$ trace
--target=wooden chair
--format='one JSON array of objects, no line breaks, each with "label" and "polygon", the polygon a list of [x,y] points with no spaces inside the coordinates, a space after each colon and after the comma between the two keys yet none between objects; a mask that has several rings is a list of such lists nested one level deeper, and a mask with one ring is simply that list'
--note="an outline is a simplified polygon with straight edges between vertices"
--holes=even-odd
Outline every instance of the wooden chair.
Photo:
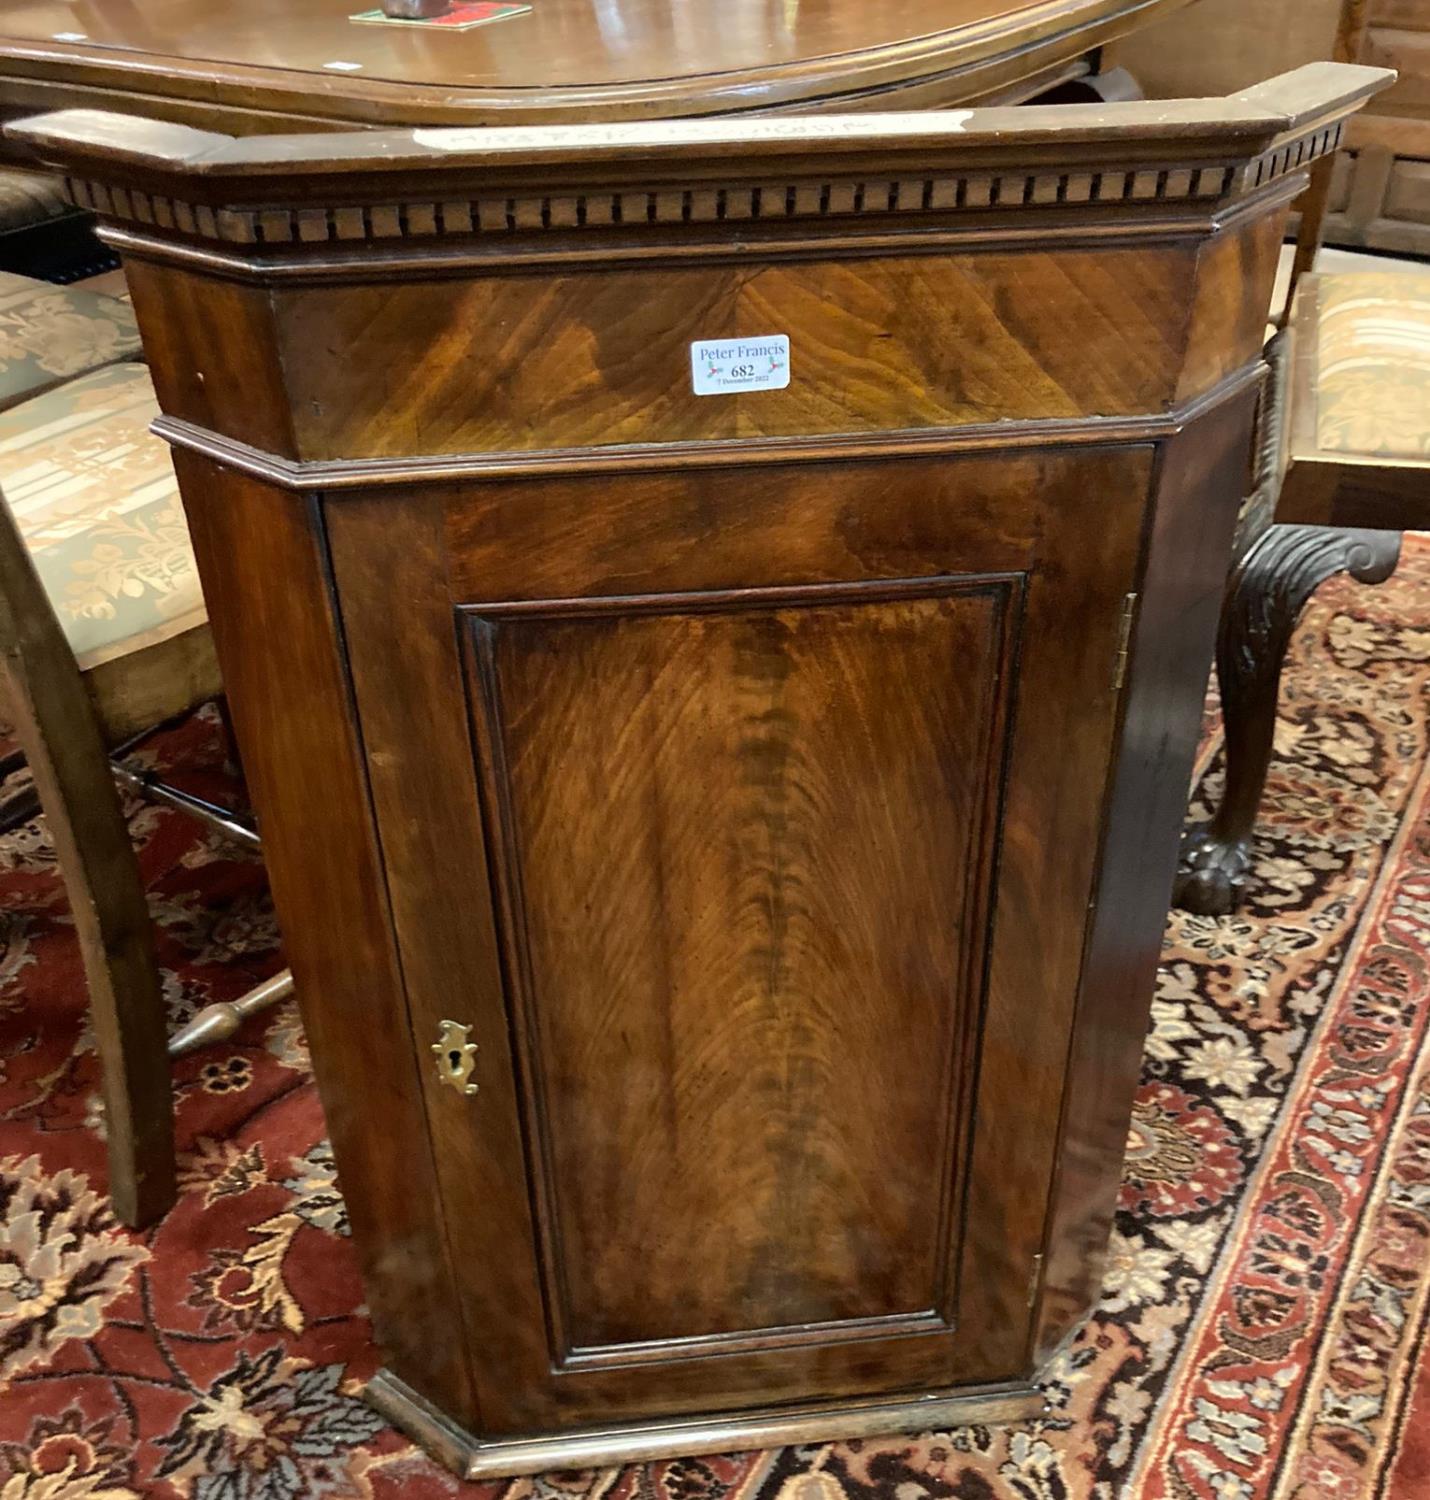
[{"label": "wooden chair", "polygon": [[[9,503],[0,506],[0,675],[14,728],[52,834],[80,938],[103,1077],[112,1195],[119,1218],[135,1227],[150,1222],[174,1201],[175,1185],[169,1057],[233,1031],[242,1018],[292,991],[286,972],[229,1005],[210,1007],[171,1039],[166,1039],[160,982],[145,895],[114,780],[198,815],[233,839],[256,846],[257,834],[217,807],[111,763],[110,755],[222,691],[167,447],[147,432],[157,408],[145,366],[125,361],[102,365],[0,412],[0,467]],[[22,797],[6,809],[10,823],[33,809]],[[85,331],[71,311],[70,332],[82,340]],[[89,353],[114,347],[103,338]]]},{"label": "wooden chair", "polygon": [[[1333,156],[1315,165],[1304,199],[1286,315],[1267,349],[1270,374],[1260,413],[1254,486],[1241,518],[1221,619],[1216,662],[1225,726],[1225,783],[1222,800],[1210,821],[1186,829],[1173,904],[1200,914],[1226,914],[1236,905],[1250,877],[1253,827],[1272,751],[1281,666],[1301,612],[1318,585],[1341,570],[1366,584],[1384,581],[1396,568],[1402,530],[1430,525],[1430,271],[1312,273],[1330,193]],[[1351,0],[1343,10],[1336,61],[1355,60],[1364,37],[1365,7]]]}]

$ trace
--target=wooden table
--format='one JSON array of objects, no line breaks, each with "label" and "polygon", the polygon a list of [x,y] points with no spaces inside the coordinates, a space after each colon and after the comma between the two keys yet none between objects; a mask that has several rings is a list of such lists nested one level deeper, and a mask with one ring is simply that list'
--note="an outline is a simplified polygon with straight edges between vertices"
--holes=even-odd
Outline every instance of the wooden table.
[{"label": "wooden table", "polygon": [[348,18],[375,0],[40,0],[0,13],[0,113],[4,118],[75,105],[112,108],[238,134],[404,124],[528,123],[715,114],[738,111],[918,108],[986,100],[1014,101],[1087,71],[1098,46],[1188,2],[1182,0],[792,0],[535,0],[531,13],[460,33],[356,24]]}]

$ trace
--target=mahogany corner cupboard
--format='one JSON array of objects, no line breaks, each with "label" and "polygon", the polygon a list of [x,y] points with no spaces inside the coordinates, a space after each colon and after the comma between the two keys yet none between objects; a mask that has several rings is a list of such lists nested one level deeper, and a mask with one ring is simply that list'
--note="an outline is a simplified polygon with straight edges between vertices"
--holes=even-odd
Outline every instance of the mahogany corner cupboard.
[{"label": "mahogany corner cupboard", "polygon": [[1096,1300],[1259,380],[1263,327],[1288,205],[1384,71],[1322,63],[1222,100],[813,118],[236,138],[79,110],[10,127],[99,215],[126,268],[176,463],[384,1361],[372,1399],[460,1473],[474,1477],[1015,1416],[1036,1406],[1038,1370]]}]

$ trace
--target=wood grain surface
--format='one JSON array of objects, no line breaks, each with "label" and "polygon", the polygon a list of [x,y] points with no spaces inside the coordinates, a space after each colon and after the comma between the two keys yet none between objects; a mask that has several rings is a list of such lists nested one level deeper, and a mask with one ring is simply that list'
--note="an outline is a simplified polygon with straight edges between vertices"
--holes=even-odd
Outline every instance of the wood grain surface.
[{"label": "wood grain surface", "polygon": [[454,1296],[406,1008],[334,604],[328,590],[325,541],[312,504],[221,470],[190,454],[175,459],[246,773],[259,813],[264,852],[334,1150],[347,1160],[338,1170],[373,1308],[374,1333],[392,1367],[418,1391],[431,1391],[461,1420],[478,1421],[461,1334],[446,1311]]},{"label": "wood grain surface", "polygon": [[1050,82],[1089,71],[1088,54],[1103,42],[1178,9],[1186,0],[887,0],[876,7],[838,2],[794,7],[768,0],[711,11],[652,0],[621,0],[597,11],[577,0],[544,0],[521,15],[469,30],[352,23],[364,0],[310,0],[299,8],[280,0],[87,0],[78,8],[61,0],[36,0],[0,16],[0,77],[7,116],[83,103],[246,133],[403,123],[456,124],[633,118],[801,107],[927,107],[988,97],[1023,97]]},{"label": "wood grain surface", "polygon": [[[1163,915],[1285,208],[1384,74],[1324,65],[1219,100],[864,120],[613,126],[590,130],[240,140],[74,114],[18,132],[72,179],[127,255],[238,721],[388,1373],[375,1398],[458,1472],[479,1476],[701,1448],[850,1432],[1026,1411],[1034,1373],[1095,1298]],[[788,387],[706,399],[691,391],[692,341],[779,332],[792,339]],[[474,1094],[451,1084],[437,1042],[458,1034],[475,1045]]]},{"label": "wood grain surface", "polygon": [[[472,632],[482,661],[483,753],[524,899],[511,892],[542,1138],[558,1323],[571,1349],[774,1330],[808,1340],[806,1325],[949,1315],[962,1170],[952,1146],[966,1130],[973,1034],[980,1006],[991,825],[996,819],[1009,673],[1011,582],[948,586],[924,579],[899,590],[824,591],[783,606],[764,597],[687,613],[670,595],[643,611],[616,604],[577,617],[475,616]],[[719,1234],[709,1234],[711,1204],[724,1204]]]},{"label": "wood grain surface", "polygon": [[[1096,839],[1124,593],[1133,586],[1152,447],[990,456],[903,458],[758,471],[733,466],[605,481],[598,475],[334,499],[325,506],[399,924],[425,1015],[471,1022],[483,1046],[477,1110],[427,1076],[462,1290],[480,1357],[484,1430],[516,1430],[578,1413],[700,1411],[702,1403],[1014,1379],[1025,1368],[1029,1310]],[[471,864],[473,842],[488,850],[498,914],[499,956],[486,949],[487,905]],[[515,1019],[517,1096],[504,1075],[503,1011]],[[524,1141],[534,1219],[505,1153]],[[459,609],[470,682],[460,683],[448,618]],[[470,707],[476,760],[459,746]],[[1084,610],[1076,639],[1054,622]],[[701,1232],[718,1200],[722,1234]],[[1076,709],[1054,707],[1076,679]],[[477,1269],[501,1247],[496,1279]]]}]

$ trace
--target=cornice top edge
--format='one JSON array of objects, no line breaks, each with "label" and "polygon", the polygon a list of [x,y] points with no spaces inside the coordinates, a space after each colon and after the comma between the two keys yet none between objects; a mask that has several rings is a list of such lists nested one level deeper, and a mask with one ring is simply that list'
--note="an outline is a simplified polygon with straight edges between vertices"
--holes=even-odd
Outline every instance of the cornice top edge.
[{"label": "cornice top edge", "polygon": [[1013,237],[1064,226],[1087,231],[1165,232],[1178,223],[1215,227],[1225,212],[1271,199],[1277,184],[1338,149],[1344,126],[1338,119],[1299,136],[1278,137],[1259,156],[1163,161],[1130,157],[1102,162],[996,166],[990,163],[871,163],[862,171],[753,174],[734,161],[723,178],[592,184],[549,189],[413,179],[388,201],[207,202],[182,196],[184,181],[123,186],[96,175],[65,178],[69,198],[113,227],[137,232],[152,250],[205,245],[237,250],[258,264],[272,265],[274,253],[303,258],[382,247],[393,250],[472,246],[491,252],[571,243],[571,237],[624,252],[639,243],[729,247],[731,230],[741,238],[790,230],[824,239],[857,233],[902,234],[911,229],[965,232],[993,218]]},{"label": "cornice top edge", "polygon": [[649,171],[720,172],[736,158],[751,171],[784,172],[813,155],[833,164],[841,158],[879,158],[896,168],[912,160],[975,158],[985,152],[1065,153],[1074,160],[1087,154],[1254,155],[1305,120],[1342,117],[1396,78],[1389,70],[1346,64],[1314,63],[1227,98],[816,116],[640,121],[590,125],[442,128],[234,137],[185,126],[86,109],[68,110],[11,123],[5,132],[56,167],[124,179],[136,174],[175,178],[230,193],[261,180],[269,193],[283,194],[282,184],[320,176],[332,186],[354,177],[370,182],[400,175],[479,173],[502,177],[555,172],[572,181]]},{"label": "cornice top edge", "polygon": [[643,122],[616,125],[382,132],[241,138],[95,111],[67,111],[6,127],[64,175],[74,203],[153,239],[312,255],[323,247],[451,243],[478,238],[484,246],[587,230],[670,234],[691,245],[754,227],[934,226],[990,213],[1106,225],[1143,220],[1150,213],[1194,214],[1236,203],[1337,149],[1348,113],[1395,76],[1384,69],[1317,63],[1227,99],[871,115]]}]

